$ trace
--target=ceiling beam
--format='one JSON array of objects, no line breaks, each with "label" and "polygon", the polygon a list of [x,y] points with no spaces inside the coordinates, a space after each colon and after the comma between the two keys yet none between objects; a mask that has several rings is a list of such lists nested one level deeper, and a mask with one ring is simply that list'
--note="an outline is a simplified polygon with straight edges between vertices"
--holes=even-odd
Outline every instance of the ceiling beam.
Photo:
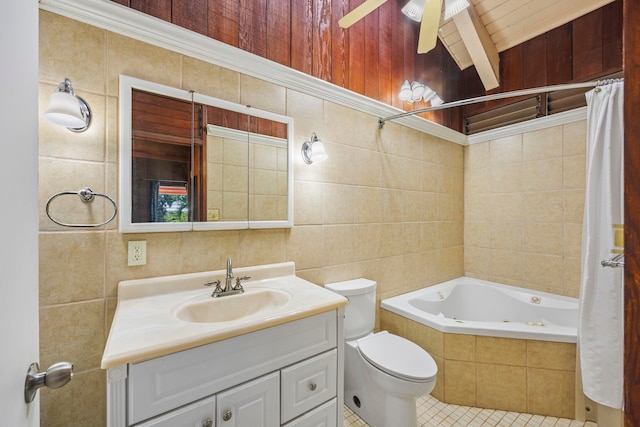
[{"label": "ceiling beam", "polygon": [[452,17],[464,44],[475,66],[481,80],[486,90],[488,91],[497,87],[500,85],[499,65],[499,54],[497,49],[486,29],[481,21],[476,15],[473,9],[472,5]]}]

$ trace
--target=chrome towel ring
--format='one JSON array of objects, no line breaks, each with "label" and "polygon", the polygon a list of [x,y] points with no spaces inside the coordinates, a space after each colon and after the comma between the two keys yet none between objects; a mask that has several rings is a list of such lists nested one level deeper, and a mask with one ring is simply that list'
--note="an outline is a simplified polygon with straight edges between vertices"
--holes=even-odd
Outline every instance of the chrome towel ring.
[{"label": "chrome towel ring", "polygon": [[[112,221],[116,217],[118,209],[116,203],[112,198],[105,194],[93,192],[90,188],[84,188],[77,191],[67,191],[58,193],[51,196],[47,202],[45,209],[47,216],[56,224],[67,227],[99,227],[107,224]],[[50,215],[49,208],[52,201],[57,198],[64,195],[78,195],[83,203],[88,203],[93,201],[95,197],[101,197],[110,201],[114,209],[113,215],[107,220],[101,223],[91,224],[74,224],[61,222],[55,219]]]}]

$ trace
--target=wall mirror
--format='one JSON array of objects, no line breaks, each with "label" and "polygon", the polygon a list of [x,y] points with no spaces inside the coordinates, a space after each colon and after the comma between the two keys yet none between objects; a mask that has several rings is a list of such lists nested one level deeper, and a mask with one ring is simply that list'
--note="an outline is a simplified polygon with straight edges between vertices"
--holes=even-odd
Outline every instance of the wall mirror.
[{"label": "wall mirror", "polygon": [[139,232],[271,228],[284,228],[293,226],[293,118],[264,111],[197,93],[125,76],[120,76],[120,212],[119,223],[121,232]]}]

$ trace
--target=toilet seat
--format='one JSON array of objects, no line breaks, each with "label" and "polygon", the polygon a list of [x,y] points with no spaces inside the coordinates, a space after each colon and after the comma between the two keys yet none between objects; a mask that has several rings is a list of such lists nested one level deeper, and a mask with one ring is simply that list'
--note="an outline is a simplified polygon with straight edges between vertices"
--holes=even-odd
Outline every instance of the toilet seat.
[{"label": "toilet seat", "polygon": [[416,344],[403,338],[384,331],[358,340],[358,348],[361,355],[374,366],[390,375],[409,381],[418,382],[427,382],[435,380],[437,373],[437,366],[430,354]]}]

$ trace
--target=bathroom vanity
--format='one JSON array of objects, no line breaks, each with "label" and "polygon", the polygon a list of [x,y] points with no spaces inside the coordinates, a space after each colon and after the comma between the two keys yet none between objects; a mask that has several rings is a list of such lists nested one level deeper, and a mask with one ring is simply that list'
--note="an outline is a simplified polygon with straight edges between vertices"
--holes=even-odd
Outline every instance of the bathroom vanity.
[{"label": "bathroom vanity", "polygon": [[107,424],[112,427],[137,426],[270,427],[341,426],[343,417],[343,311],[347,299],[295,276],[295,268],[293,262],[238,269],[234,273],[253,277],[244,284],[244,294],[212,298],[210,289],[203,287],[204,283],[224,277],[224,270],[123,282],[119,286],[118,305],[101,365],[107,370]]}]

